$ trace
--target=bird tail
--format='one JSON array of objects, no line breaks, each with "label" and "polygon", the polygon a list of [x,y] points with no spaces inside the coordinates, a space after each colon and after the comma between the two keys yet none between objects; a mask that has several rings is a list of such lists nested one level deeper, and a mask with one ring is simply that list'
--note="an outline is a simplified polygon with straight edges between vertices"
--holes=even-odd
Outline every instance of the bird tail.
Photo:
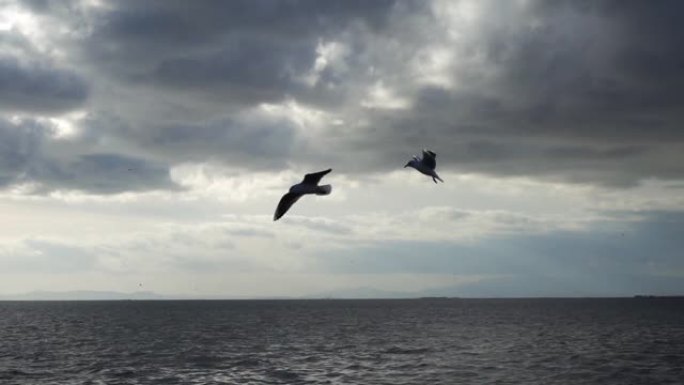
[{"label": "bird tail", "polygon": [[322,186],[317,186],[317,188],[315,194],[318,195],[328,195],[330,194],[332,190],[332,186],[330,185],[320,185]]}]

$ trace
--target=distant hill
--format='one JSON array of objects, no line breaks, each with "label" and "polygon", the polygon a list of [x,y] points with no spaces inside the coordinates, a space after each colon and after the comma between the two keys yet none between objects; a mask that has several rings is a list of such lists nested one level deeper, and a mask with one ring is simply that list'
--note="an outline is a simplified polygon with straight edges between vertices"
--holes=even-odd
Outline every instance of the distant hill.
[{"label": "distant hill", "polygon": [[4,300],[9,301],[88,301],[117,300],[238,300],[261,299],[294,299],[293,297],[279,296],[256,296],[252,297],[248,296],[214,295],[164,295],[149,291],[139,291],[128,293],[123,292],[105,291],[79,290],[81,291],[35,291],[21,294],[5,295],[0,295],[0,301]]},{"label": "distant hill", "polygon": [[12,295],[0,295],[0,300],[86,300],[130,300],[128,299],[143,300],[168,299],[164,296],[150,291],[140,291],[129,293],[106,291],[35,291],[27,293]]},{"label": "distant hill", "polygon": [[319,298],[342,299],[371,299],[375,298],[388,299],[413,298],[418,298],[432,296],[436,295],[435,291],[426,290],[417,292],[412,292],[392,291],[376,289],[368,287],[360,287],[356,288],[342,289],[305,296],[305,298]]}]

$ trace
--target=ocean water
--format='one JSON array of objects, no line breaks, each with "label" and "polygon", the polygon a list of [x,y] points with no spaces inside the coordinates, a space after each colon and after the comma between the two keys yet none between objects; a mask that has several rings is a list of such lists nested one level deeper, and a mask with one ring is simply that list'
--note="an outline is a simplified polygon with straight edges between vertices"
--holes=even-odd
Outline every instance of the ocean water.
[{"label": "ocean water", "polygon": [[684,384],[684,299],[510,299],[504,300],[426,299],[414,300],[207,301],[0,302],[0,384],[395,384]]}]

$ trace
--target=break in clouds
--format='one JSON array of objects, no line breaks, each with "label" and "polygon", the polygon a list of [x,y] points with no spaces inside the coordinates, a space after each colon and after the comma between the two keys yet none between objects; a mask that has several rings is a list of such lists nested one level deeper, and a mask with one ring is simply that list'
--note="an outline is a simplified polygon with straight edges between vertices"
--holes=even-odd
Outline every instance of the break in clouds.
[{"label": "break in clouds", "polygon": [[646,179],[677,180],[684,176],[682,118],[684,53],[679,45],[684,28],[678,19],[684,6],[675,1],[569,1],[547,2],[525,1],[260,1],[234,2],[140,1],[2,1],[0,9],[0,187],[31,185],[34,195],[57,190],[79,190],[94,194],[180,189],[170,176],[170,169],[183,164],[211,163],[240,172],[332,167],[340,174],[370,175],[395,170],[422,146],[438,152],[441,170],[619,187],[631,187]]}]

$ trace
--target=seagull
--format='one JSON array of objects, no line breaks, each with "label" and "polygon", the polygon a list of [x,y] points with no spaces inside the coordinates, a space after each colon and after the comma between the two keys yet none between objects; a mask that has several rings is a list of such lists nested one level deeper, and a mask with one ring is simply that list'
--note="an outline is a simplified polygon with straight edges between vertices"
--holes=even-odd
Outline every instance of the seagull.
[{"label": "seagull", "polygon": [[281,198],[274,215],[274,221],[276,221],[284,215],[297,200],[306,194],[327,195],[331,193],[332,187],[331,185],[325,185],[319,186],[318,184],[322,178],[325,175],[332,171],[332,169],[325,170],[314,173],[306,174],[302,182],[291,187],[288,193]]},{"label": "seagull", "polygon": [[409,166],[426,175],[431,176],[434,182],[437,183],[437,180],[444,182],[437,174],[435,171],[436,163],[436,154],[432,151],[423,149],[422,154],[422,159],[415,156],[403,167],[405,168]]}]

